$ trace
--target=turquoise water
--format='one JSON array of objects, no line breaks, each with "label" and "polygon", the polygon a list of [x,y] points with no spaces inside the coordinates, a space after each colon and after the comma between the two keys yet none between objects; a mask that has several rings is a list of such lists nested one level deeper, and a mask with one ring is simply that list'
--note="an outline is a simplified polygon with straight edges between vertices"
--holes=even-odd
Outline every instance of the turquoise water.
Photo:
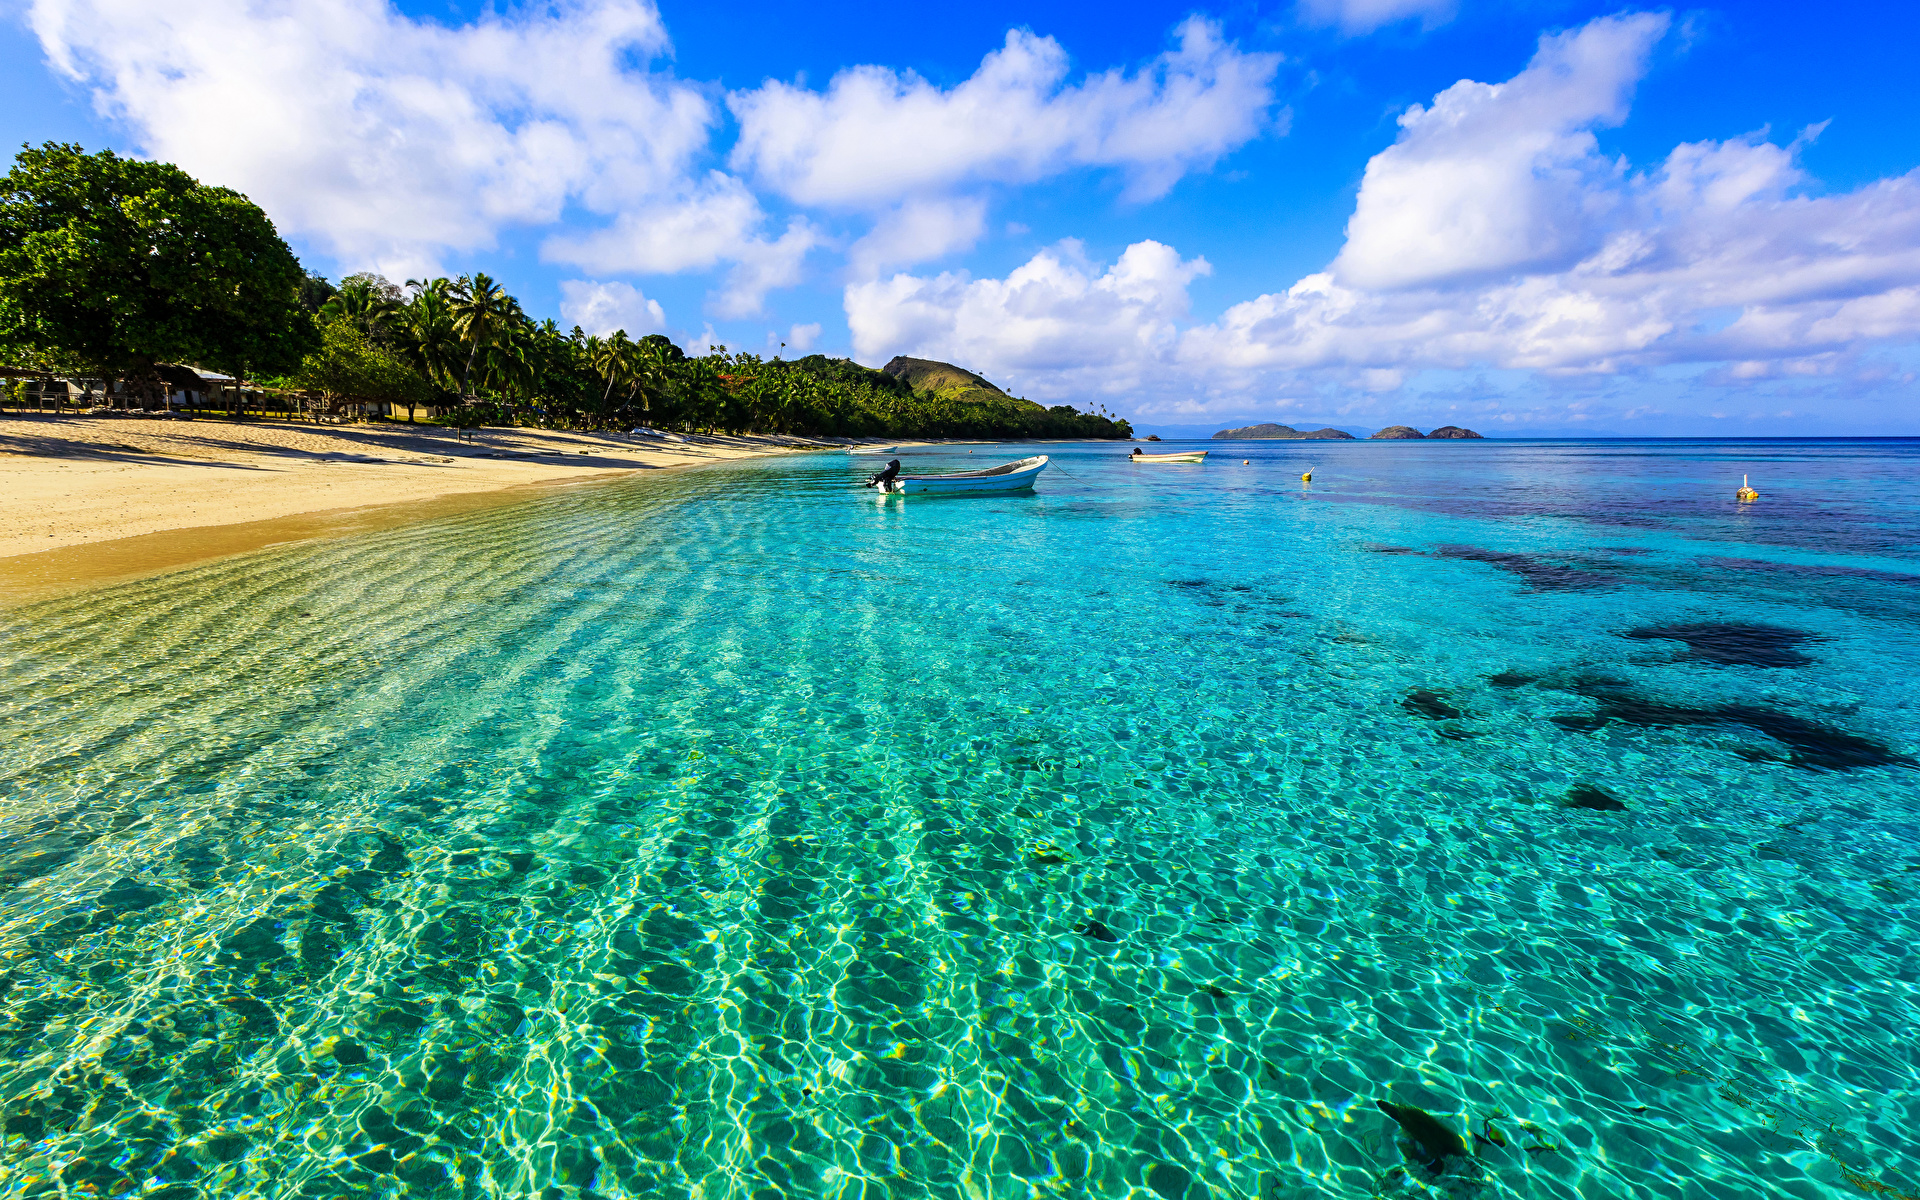
[{"label": "turquoise water", "polygon": [[[828,453],[631,479],[397,530],[279,549],[0,613],[0,780],[7,816],[0,848],[0,1195],[746,1197],[1728,1197],[1920,1196],[1920,997],[1920,443],[1484,443],[1218,446],[1205,466],[1127,466],[1114,446],[1064,447],[1032,496],[880,499],[853,486],[878,461]],[[909,457],[910,469],[976,465],[1012,450]],[[1764,498],[1734,504],[1743,471]]]}]

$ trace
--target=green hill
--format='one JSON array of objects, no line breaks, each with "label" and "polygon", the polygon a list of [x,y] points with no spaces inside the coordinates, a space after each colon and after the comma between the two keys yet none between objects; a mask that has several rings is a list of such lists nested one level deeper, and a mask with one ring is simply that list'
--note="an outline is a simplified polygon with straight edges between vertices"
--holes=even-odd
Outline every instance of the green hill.
[{"label": "green hill", "polygon": [[1005,392],[980,375],[952,364],[897,355],[881,369],[882,373],[906,383],[915,392],[945,393],[950,390],[967,391],[982,389],[1004,396]]},{"label": "green hill", "polygon": [[897,356],[876,372],[843,360],[830,360],[839,371],[877,376],[877,385],[916,398],[918,412],[911,423],[931,434],[1042,439],[1123,439],[1133,436],[1129,423],[1078,411],[1069,405],[1046,406],[1008,394],[975,371],[940,361]]}]

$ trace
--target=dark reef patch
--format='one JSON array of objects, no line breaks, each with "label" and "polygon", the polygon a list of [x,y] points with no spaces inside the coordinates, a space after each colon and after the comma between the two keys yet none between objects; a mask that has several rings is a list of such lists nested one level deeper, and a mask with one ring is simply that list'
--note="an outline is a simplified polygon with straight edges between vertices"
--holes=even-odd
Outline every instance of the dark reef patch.
[{"label": "dark reef patch", "polygon": [[1364,543],[1362,549],[1371,553],[1391,555],[1412,555],[1418,553],[1412,548],[1380,543]]},{"label": "dark reef patch", "polygon": [[1535,676],[1513,671],[1503,671],[1487,677],[1488,682],[1492,687],[1507,689],[1517,688],[1534,682]]},{"label": "dark reef patch", "polygon": [[1588,713],[1564,713],[1551,715],[1548,719],[1561,727],[1578,732],[1591,732],[1602,728],[1607,722],[1607,718],[1603,715]]},{"label": "dark reef patch", "polygon": [[1649,548],[1641,547],[1630,547],[1609,546],[1601,548],[1609,553],[1625,555],[1644,555],[1652,552]]},{"label": "dark reef patch", "polygon": [[1582,591],[1601,590],[1616,586],[1618,581],[1611,576],[1569,565],[1566,561],[1534,555],[1498,551],[1477,547],[1445,544],[1436,550],[1436,557],[1465,560],[1488,564],[1518,576],[1534,591]]},{"label": "dark reef patch", "polygon": [[1624,631],[1621,636],[1638,640],[1662,639],[1684,641],[1689,647],[1688,657],[1725,665],[1746,665],[1767,668],[1798,667],[1815,661],[1793,648],[1803,642],[1819,640],[1818,635],[1768,625],[1711,622],[1646,626]]},{"label": "dark reef patch", "polygon": [[1470,1153],[1466,1144],[1459,1134],[1440,1119],[1414,1106],[1397,1104],[1377,1099],[1376,1106],[1396,1123],[1412,1144],[1420,1161],[1431,1169],[1441,1169],[1449,1159],[1468,1157]]},{"label": "dark reef patch", "polygon": [[1615,797],[1603,789],[1593,785],[1581,784],[1571,788],[1566,795],[1565,802],[1568,807],[1587,809],[1597,811],[1627,811],[1626,806]]},{"label": "dark reef patch", "polygon": [[1400,702],[1402,707],[1415,715],[1432,720],[1457,719],[1463,715],[1461,711],[1453,706],[1439,693],[1425,689],[1414,689]]},{"label": "dark reef patch", "polygon": [[1593,715],[1561,714],[1549,719],[1569,729],[1592,729],[1611,721],[1643,728],[1740,725],[1771,738],[1791,750],[1790,763],[1807,769],[1841,771],[1881,766],[1917,766],[1915,760],[1879,742],[1794,715],[1747,704],[1735,704],[1698,708],[1665,704],[1645,698],[1612,681],[1589,680],[1576,684],[1573,690],[1599,702]]},{"label": "dark reef patch", "polygon": [[1920,574],[1899,573],[1867,568],[1810,564],[1802,564],[1732,557],[1708,556],[1696,560],[1703,566],[1725,569],[1771,573],[1806,578],[1857,578],[1920,586]]}]

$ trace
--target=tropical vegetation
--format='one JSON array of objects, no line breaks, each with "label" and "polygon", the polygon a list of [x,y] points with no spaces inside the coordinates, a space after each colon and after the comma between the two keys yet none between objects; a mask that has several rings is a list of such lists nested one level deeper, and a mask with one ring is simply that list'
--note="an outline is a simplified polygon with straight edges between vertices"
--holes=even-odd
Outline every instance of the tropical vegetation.
[{"label": "tropical vegetation", "polygon": [[967,370],[902,358],[883,371],[820,355],[770,359],[713,345],[696,357],[658,333],[632,339],[624,330],[592,335],[532,317],[497,281],[482,273],[391,282],[372,273],[349,276],[337,285],[302,268],[262,210],[237,193],[201,184],[176,168],[53,143],[21,152],[0,185],[0,364],[117,381],[123,402],[162,391],[171,364],[189,364],[249,381],[255,394],[288,397],[335,412],[371,410],[455,423],[787,433],[803,435],[1098,438],[1131,436],[1124,420],[1016,399]]},{"label": "tropical vegetation", "polygon": [[240,194],[200,183],[172,165],[121,158],[109,151],[88,155],[78,145],[50,144],[22,150],[0,184],[0,353],[9,362],[124,381],[126,391],[152,394],[162,387],[161,363],[208,362],[237,374],[293,367],[318,340],[318,329],[297,302],[303,271],[264,213]]}]

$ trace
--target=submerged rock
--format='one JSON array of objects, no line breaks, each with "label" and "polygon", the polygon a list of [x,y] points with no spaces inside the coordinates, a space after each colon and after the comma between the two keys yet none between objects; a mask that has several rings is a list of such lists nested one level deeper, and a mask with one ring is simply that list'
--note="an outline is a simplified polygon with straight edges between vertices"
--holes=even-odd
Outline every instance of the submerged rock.
[{"label": "submerged rock", "polygon": [[1421,1153],[1427,1165],[1438,1168],[1448,1159],[1469,1156],[1468,1147],[1460,1135],[1438,1118],[1414,1106],[1396,1104],[1383,1100],[1376,1100],[1377,1107],[1396,1122]]},{"label": "submerged rock", "polygon": [[1626,806],[1615,797],[1603,789],[1593,785],[1582,784],[1571,787],[1565,798],[1567,807],[1588,809],[1598,811],[1627,811]]},{"label": "submerged rock", "polygon": [[1534,591],[1603,590],[1617,585],[1614,577],[1574,566],[1561,559],[1460,545],[1443,545],[1434,552],[1442,559],[1460,559],[1488,564],[1518,576]]},{"label": "submerged rock", "polygon": [[1370,436],[1370,440],[1399,440],[1422,439],[1426,437],[1415,428],[1403,425],[1396,425],[1381,429]]},{"label": "submerged rock", "polygon": [[1401,706],[1411,713],[1432,720],[1456,719],[1463,715],[1461,711],[1451,705],[1438,693],[1425,689],[1413,689],[1401,702]]},{"label": "submerged rock", "polygon": [[1621,636],[1638,640],[1675,640],[1685,642],[1689,648],[1688,657],[1725,665],[1745,665],[1767,668],[1797,667],[1810,664],[1813,660],[1793,648],[1800,643],[1819,640],[1818,635],[1767,625],[1719,622],[1645,626],[1625,631]]},{"label": "submerged rock", "polygon": [[1741,725],[1773,739],[1791,750],[1790,763],[1804,769],[1842,771],[1883,766],[1920,767],[1914,758],[1877,741],[1790,714],[1749,704],[1731,704],[1700,708],[1667,704],[1646,698],[1613,681],[1586,680],[1572,690],[1599,702],[1595,714],[1558,714],[1548,718],[1567,729],[1593,730],[1611,721],[1642,728]]}]

